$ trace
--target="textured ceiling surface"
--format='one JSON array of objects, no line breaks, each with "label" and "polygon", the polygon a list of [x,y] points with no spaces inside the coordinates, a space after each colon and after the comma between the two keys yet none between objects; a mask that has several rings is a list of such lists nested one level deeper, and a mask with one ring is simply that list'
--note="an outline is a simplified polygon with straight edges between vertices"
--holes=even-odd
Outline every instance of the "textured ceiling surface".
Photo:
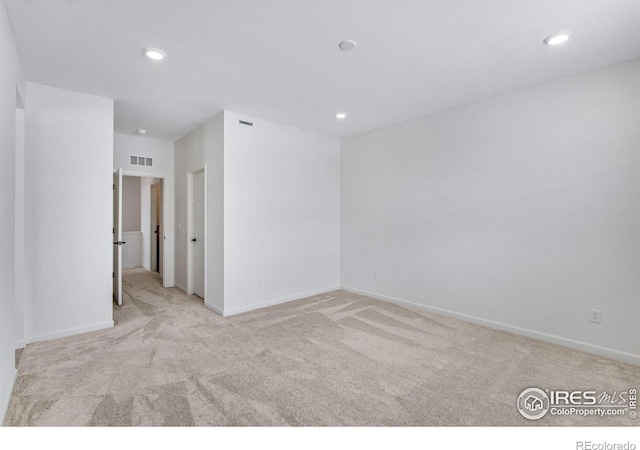
[{"label": "textured ceiling surface", "polygon": [[[115,131],[130,134],[137,128],[148,128],[150,137],[174,141],[223,109],[341,137],[483,99],[500,93],[640,57],[640,0],[199,0],[4,0],[29,81],[115,99]],[[572,30],[572,38],[563,46],[551,47],[541,43],[547,35],[563,30]],[[165,61],[152,63],[141,54],[142,47],[159,47],[169,55]],[[338,50],[340,40],[355,39],[359,46],[349,53]],[[340,110],[349,114],[342,122],[333,116]]]}]

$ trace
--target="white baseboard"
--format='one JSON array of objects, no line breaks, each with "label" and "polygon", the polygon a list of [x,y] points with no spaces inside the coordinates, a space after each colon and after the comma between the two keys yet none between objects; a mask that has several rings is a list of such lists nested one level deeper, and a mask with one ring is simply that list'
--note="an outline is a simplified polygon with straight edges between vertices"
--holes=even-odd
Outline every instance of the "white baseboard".
[{"label": "white baseboard", "polygon": [[604,357],[630,364],[640,366],[640,355],[630,353],[550,334],[481,318],[440,308],[420,304],[410,301],[346,286],[342,286],[342,290],[366,296],[396,304],[455,318],[472,323],[490,328],[515,334],[571,348]]},{"label": "white baseboard", "polygon": [[207,308],[211,310],[221,316],[223,316],[223,310],[218,307],[205,302],[204,304],[206,308]]},{"label": "white baseboard", "polygon": [[301,299],[334,291],[340,289],[339,285],[304,293],[297,294],[289,296],[283,298],[275,299],[259,303],[256,303],[241,307],[229,309],[225,308],[222,315],[227,317],[271,306]]},{"label": "white baseboard", "polygon": [[123,263],[122,268],[123,269],[130,269],[142,267],[140,264],[130,264],[124,265]]},{"label": "white baseboard", "polygon": [[15,346],[14,349],[16,350],[24,348],[27,344],[27,340],[26,339],[22,339],[15,342]]},{"label": "white baseboard", "polygon": [[173,287],[174,287],[180,291],[185,294],[187,293],[186,288],[176,283],[175,282]]},{"label": "white baseboard", "polygon": [[2,413],[0,419],[0,426],[5,426],[4,424],[8,411],[11,398],[15,385],[17,378],[17,370],[13,369],[13,380],[11,384],[11,388],[9,389],[7,393],[3,393],[0,399],[0,405]]},{"label": "white baseboard", "polygon": [[106,321],[90,325],[71,329],[62,330],[57,332],[49,333],[33,336],[27,338],[27,343],[31,343],[48,340],[64,337],[110,328],[114,326],[114,322],[115,321],[111,320]]}]

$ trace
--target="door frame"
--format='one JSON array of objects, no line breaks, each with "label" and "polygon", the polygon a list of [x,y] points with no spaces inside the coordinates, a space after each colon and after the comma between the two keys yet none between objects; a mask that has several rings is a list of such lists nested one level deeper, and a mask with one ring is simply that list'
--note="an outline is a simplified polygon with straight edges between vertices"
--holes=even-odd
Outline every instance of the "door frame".
[{"label": "door frame", "polygon": [[209,239],[207,232],[207,224],[208,220],[207,209],[207,166],[205,162],[203,167],[198,168],[187,171],[187,236],[186,240],[187,270],[187,279],[186,294],[191,296],[194,292],[193,283],[194,257],[194,250],[190,240],[194,233],[195,227],[193,218],[194,210],[194,175],[201,172],[203,173],[204,183],[204,238],[205,242],[204,253],[204,303],[206,303],[208,279],[207,274],[208,254],[207,250]]},{"label": "door frame", "polygon": [[[167,189],[173,189],[173,184],[169,185],[170,178],[161,173],[153,172],[145,172],[122,169],[122,176],[128,176],[146,178],[153,178],[160,179],[162,184],[162,223],[163,227],[162,254],[162,270],[163,268],[162,281],[163,287],[173,287],[173,274],[168,275],[168,270],[172,272],[174,269],[173,261],[170,261],[169,253],[166,249],[164,243],[168,240],[167,235],[174,232],[168,228],[167,223],[174,223],[168,221],[168,212],[173,210],[168,202],[173,201],[173,196],[167,195]],[[171,259],[173,256],[173,252],[171,252]]]}]

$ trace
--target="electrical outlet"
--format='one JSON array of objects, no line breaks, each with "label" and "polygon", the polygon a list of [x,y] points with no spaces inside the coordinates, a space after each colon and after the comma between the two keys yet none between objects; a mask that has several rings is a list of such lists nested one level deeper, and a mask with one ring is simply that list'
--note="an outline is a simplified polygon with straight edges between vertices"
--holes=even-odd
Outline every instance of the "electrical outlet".
[{"label": "electrical outlet", "polygon": [[377,272],[373,272],[373,280],[376,280],[376,282],[379,278],[379,273]]},{"label": "electrical outlet", "polygon": [[590,311],[590,321],[594,323],[600,324],[601,322],[601,312],[600,310],[592,309]]}]

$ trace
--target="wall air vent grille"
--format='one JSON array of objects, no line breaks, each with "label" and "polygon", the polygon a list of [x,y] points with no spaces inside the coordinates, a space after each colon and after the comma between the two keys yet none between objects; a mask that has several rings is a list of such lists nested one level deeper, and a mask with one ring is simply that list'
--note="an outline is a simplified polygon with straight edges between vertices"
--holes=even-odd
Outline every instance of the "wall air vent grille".
[{"label": "wall air vent grille", "polygon": [[153,162],[152,158],[139,156],[130,156],[130,165],[146,166],[151,167],[153,166]]}]

